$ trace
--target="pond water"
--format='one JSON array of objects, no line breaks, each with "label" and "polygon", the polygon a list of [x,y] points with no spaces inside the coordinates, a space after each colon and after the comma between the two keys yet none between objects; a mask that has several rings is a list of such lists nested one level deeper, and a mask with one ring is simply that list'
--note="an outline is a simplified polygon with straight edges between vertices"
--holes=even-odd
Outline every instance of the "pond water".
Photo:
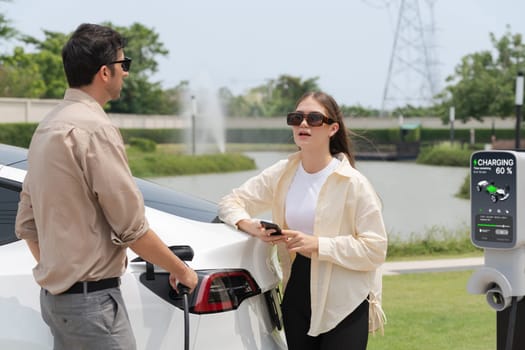
[{"label": "pond water", "polygon": [[[383,203],[383,212],[385,223],[390,235],[404,239],[414,235],[423,234],[432,228],[445,228],[451,231],[462,229],[470,226],[470,201],[456,198],[455,195],[470,170],[466,168],[420,165],[407,161],[357,161],[357,167],[373,184]],[[257,165],[257,170],[231,173],[154,178],[150,180],[177,190],[195,195],[202,198],[216,202],[233,188],[238,186],[250,177],[258,173],[264,168],[279,160],[287,157],[288,153],[276,152],[247,152],[246,155],[254,159]],[[269,218],[269,214],[264,214],[261,218]]]}]

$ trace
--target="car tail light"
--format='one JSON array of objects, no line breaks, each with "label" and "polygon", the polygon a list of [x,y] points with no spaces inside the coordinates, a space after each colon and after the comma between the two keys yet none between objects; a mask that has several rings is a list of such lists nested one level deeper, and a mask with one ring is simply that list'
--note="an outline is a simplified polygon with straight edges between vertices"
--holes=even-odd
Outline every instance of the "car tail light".
[{"label": "car tail light", "polygon": [[[261,290],[250,273],[246,270],[242,269],[210,269],[208,270],[196,270],[198,275],[199,281],[195,289],[189,296],[189,312],[197,314],[216,313],[237,309],[244,299],[261,294]],[[151,291],[164,300],[179,308],[183,309],[183,298],[175,290],[171,288],[169,281],[169,274],[165,272],[154,272],[151,268],[145,272],[140,274],[140,282]]]},{"label": "car tail light", "polygon": [[191,302],[190,311],[197,314],[208,313],[214,313],[237,309],[243,300],[250,297],[262,293],[254,279],[248,271],[240,269],[232,269],[230,270],[201,270],[196,272],[199,274],[199,282]]}]

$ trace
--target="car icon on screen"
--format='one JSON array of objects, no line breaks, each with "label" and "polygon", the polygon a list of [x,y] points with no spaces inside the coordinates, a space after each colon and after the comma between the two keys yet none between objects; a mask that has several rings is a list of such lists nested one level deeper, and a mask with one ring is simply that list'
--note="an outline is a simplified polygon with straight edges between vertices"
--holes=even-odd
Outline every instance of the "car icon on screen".
[{"label": "car icon on screen", "polygon": [[494,203],[505,200],[509,197],[510,193],[510,189],[508,185],[504,188],[496,186],[493,181],[490,182],[486,180],[482,180],[477,183],[476,188],[477,192],[485,192],[489,194],[490,200]]}]

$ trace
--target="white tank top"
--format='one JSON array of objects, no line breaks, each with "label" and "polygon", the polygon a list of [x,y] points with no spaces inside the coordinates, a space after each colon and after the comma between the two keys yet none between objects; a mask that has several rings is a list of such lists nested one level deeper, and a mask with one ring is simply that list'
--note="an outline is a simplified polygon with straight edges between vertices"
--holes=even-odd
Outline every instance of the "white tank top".
[{"label": "white tank top", "polygon": [[290,229],[300,231],[304,233],[312,235],[313,233],[315,214],[319,193],[328,176],[335,170],[340,162],[337,158],[332,158],[331,162],[323,169],[318,172],[310,174],[305,171],[301,163],[298,167],[287,194],[285,206],[285,217],[287,225]]}]

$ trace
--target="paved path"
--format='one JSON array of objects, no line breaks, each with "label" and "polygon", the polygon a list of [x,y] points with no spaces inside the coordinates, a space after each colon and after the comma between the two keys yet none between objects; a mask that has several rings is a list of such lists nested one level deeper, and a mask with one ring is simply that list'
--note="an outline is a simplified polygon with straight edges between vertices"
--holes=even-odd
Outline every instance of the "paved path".
[{"label": "paved path", "polygon": [[433,272],[448,271],[471,270],[480,267],[484,265],[484,257],[476,257],[472,258],[442,259],[429,260],[411,261],[387,262],[382,266],[384,275],[394,275],[406,273],[414,273]]}]

